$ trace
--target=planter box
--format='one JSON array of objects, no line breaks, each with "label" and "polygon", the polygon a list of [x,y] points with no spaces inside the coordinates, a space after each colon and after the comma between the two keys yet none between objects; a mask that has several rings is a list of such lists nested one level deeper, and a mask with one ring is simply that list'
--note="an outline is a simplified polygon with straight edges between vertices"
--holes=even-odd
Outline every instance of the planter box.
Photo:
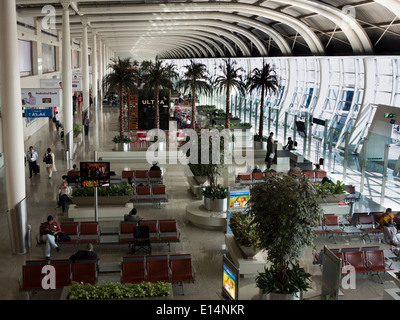
[{"label": "planter box", "polygon": [[344,194],[338,194],[334,196],[336,197],[330,196],[329,196],[325,198],[319,198],[319,203],[337,203],[344,200],[349,195],[346,193]]},{"label": "planter box", "polygon": [[203,184],[207,181],[207,177],[205,176],[194,176],[194,178],[198,184],[202,185]]},{"label": "planter box", "polygon": [[212,199],[204,197],[204,206],[206,210],[211,211],[219,212],[223,212],[227,211],[227,198],[223,199]]},{"label": "planter box", "polygon": [[115,143],[114,150],[115,151],[121,151],[126,152],[130,151],[130,143]]},{"label": "planter box", "polygon": [[254,148],[257,149],[262,150],[266,150],[267,148],[267,142],[259,141],[254,141]]},{"label": "planter box", "polygon": [[[124,205],[134,196],[131,195],[127,196],[98,196],[98,205],[119,206]],[[71,201],[76,205],[79,206],[94,206],[95,201],[94,196],[92,197],[70,197]]]},{"label": "planter box", "polygon": [[[169,284],[170,288],[170,293],[168,296],[154,297],[132,298],[130,299],[122,299],[123,300],[173,300],[174,298],[173,289],[171,284]],[[60,300],[68,300],[68,291],[70,287],[71,286],[68,286],[64,287],[61,293]],[[79,301],[77,300],[70,300],[71,301]],[[122,300],[121,299],[117,299],[120,300]]]}]

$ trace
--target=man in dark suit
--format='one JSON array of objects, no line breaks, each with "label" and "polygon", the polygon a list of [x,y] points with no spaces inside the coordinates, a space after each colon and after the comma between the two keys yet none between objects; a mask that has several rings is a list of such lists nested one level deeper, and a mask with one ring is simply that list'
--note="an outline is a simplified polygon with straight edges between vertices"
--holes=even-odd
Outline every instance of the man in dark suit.
[{"label": "man in dark suit", "polygon": [[273,132],[271,132],[267,140],[267,152],[265,160],[268,164],[269,165],[273,164],[272,163],[273,158],[270,157],[271,153],[274,153],[274,147]]},{"label": "man in dark suit", "polygon": [[98,269],[98,265],[97,263],[99,259],[97,255],[93,250],[93,245],[90,243],[88,243],[86,249],[77,251],[76,253],[72,255],[69,259],[73,261],[74,262],[77,260],[96,260],[97,267]]}]

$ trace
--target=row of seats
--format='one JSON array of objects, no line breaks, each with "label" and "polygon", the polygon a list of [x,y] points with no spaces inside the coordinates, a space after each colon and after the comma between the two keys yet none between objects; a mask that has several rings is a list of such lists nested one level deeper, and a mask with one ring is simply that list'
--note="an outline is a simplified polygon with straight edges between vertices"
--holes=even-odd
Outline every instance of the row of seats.
[{"label": "row of seats", "polygon": [[[99,243],[100,239],[100,232],[99,223],[95,221],[88,221],[86,222],[64,222],[60,224],[61,230],[63,232],[71,238],[69,241],[61,241],[57,243],[60,245],[72,245],[92,243]],[[37,246],[45,245],[45,242],[41,240],[40,236],[41,235],[37,234]]]},{"label": "row of seats", "polygon": [[[340,252],[344,253],[346,252],[363,251],[380,250],[380,246],[378,245],[372,245],[372,246],[352,247],[335,248],[329,249],[331,252],[336,253]],[[323,262],[323,259],[324,249],[321,249],[320,252],[313,250],[312,255],[313,253],[313,264],[319,265],[321,266]]]},{"label": "row of seats", "polygon": [[[319,221],[319,226],[314,228],[314,233],[319,236],[328,235],[333,238],[336,244],[336,241],[333,235],[347,235],[353,233],[353,231],[347,232],[344,227],[339,221],[339,217],[335,215],[329,215],[327,214],[322,221]],[[382,230],[378,228],[378,224],[374,221],[374,215],[364,214],[357,214],[356,219],[356,226],[362,234],[362,239],[364,242],[367,237],[371,243],[371,235],[382,235]]]},{"label": "row of seats", "polygon": [[135,254],[137,250],[137,247],[142,248],[147,247],[147,251],[151,254],[151,244],[158,243],[167,243],[170,251],[170,246],[171,242],[180,242],[180,233],[176,219],[164,219],[160,220],[140,220],[140,226],[144,227],[148,227],[148,243],[146,236],[140,235],[135,236],[135,229],[138,225],[138,222],[130,221],[120,221],[119,230],[119,243],[127,243],[132,246],[132,252]]},{"label": "row of seats", "polygon": [[66,286],[70,286],[72,282],[80,282],[93,284],[97,282],[97,262],[94,260],[77,260],[73,263],[70,259],[58,259],[49,261],[45,260],[28,260],[22,267],[22,274],[19,280],[20,290],[33,291],[39,291],[44,289],[42,286],[42,281],[46,273],[42,273],[43,267],[47,265],[52,265],[55,269],[55,284],[56,288],[62,288]]},{"label": "row of seats", "polygon": [[[239,183],[244,186],[250,186],[256,183],[264,181],[263,178],[268,174],[264,172],[258,172],[260,173],[253,172],[255,173],[239,173],[236,178],[236,182]],[[273,174],[276,174],[276,172],[273,172]]]},{"label": "row of seats", "polygon": [[170,255],[151,255],[143,256],[123,257],[121,264],[121,283],[140,283],[144,281],[155,282],[162,281],[166,282],[179,283],[182,287],[182,294],[184,294],[184,283],[194,283],[196,271],[192,264],[191,254],[172,254]]},{"label": "row of seats", "polygon": [[[121,263],[121,283],[140,283],[146,281],[154,283],[160,281],[175,283],[179,283],[182,287],[182,292],[184,295],[184,283],[194,283],[196,271],[192,264],[192,259],[190,254],[174,254],[172,255],[154,255],[127,257],[123,257]],[[95,284],[98,280],[97,260],[78,260],[72,261],[68,259],[48,260],[28,260],[22,267],[22,274],[19,282],[20,290],[31,291],[38,291],[43,290],[42,281],[46,273],[42,272],[45,265],[52,265],[55,269],[55,284],[56,288],[62,288],[66,286],[70,286],[72,282]]]},{"label": "row of seats", "polygon": [[[385,260],[384,251],[378,248],[374,247],[365,247],[363,248],[348,248],[340,250],[338,249],[330,249],[338,258],[342,259],[342,267],[351,266],[356,274],[362,273],[363,274],[378,275],[381,283],[384,284],[380,274],[393,270],[387,266]],[[347,268],[342,268],[342,274],[347,274],[349,269]]]},{"label": "row of seats", "polygon": [[163,181],[162,171],[160,170],[123,170],[122,173],[121,177],[123,182],[128,180],[129,178],[133,182],[137,184],[142,183],[162,183]]},{"label": "row of seats", "polygon": [[166,190],[166,186],[164,185],[144,185],[142,186],[137,186],[135,192],[129,202],[133,203],[142,202],[146,202],[155,203],[161,206],[161,202],[168,202],[168,194]]}]

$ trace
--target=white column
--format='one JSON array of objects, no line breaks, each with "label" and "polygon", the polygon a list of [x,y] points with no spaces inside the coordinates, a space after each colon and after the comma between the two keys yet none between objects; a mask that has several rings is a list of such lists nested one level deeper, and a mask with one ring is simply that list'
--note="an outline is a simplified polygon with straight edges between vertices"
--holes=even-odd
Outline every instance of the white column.
[{"label": "white column", "polygon": [[83,77],[82,82],[83,104],[82,111],[84,111],[89,108],[89,92],[90,94],[89,87],[89,71],[88,50],[88,38],[87,31],[88,27],[87,20],[83,18],[82,21],[83,30],[82,45],[82,75]]},{"label": "white column", "polygon": [[99,64],[98,70],[99,74],[99,90],[100,94],[99,101],[100,105],[102,105],[103,94],[102,85],[104,72],[103,74],[104,67],[103,56],[103,52],[102,40],[100,36],[98,41],[99,47],[99,60],[98,58]]},{"label": "white column", "polygon": [[26,253],[26,243],[27,223],[27,218],[25,201],[26,195],[26,189],[24,159],[24,131],[21,100],[21,90],[19,69],[16,6],[15,0],[9,0],[7,1],[0,1],[0,42],[2,44],[0,58],[0,70],[2,117],[2,134],[6,182],[6,187],[11,243],[13,247],[13,253]]},{"label": "white column", "polygon": [[71,2],[67,1],[62,2],[63,7],[62,26],[62,75],[63,91],[63,95],[62,99],[63,103],[64,136],[64,141],[65,151],[68,151],[68,155],[67,160],[73,160],[73,118],[72,95],[72,80],[71,57],[71,44],[70,31],[69,8],[70,3]]},{"label": "white column", "polygon": [[92,46],[92,54],[91,58],[92,74],[92,96],[95,109],[97,109],[98,99],[98,67],[97,46],[97,39],[96,30],[92,30],[93,39]]}]

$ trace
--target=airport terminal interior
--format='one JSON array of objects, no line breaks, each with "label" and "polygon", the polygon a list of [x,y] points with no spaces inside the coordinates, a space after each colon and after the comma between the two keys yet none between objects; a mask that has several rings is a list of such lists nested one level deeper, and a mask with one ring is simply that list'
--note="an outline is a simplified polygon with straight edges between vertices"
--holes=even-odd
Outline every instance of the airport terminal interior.
[{"label": "airport terminal interior", "polygon": [[[145,251],[133,253],[130,243],[121,241],[120,223],[133,207],[143,220],[175,220],[179,231],[178,241],[152,243],[151,255],[190,254],[195,280],[183,285],[172,283],[172,300],[227,300],[227,293],[223,291],[223,258],[228,257],[239,270],[236,286],[238,300],[261,300],[254,278],[269,262],[265,251],[249,259],[231,242],[228,224],[230,208],[215,212],[204,208],[201,191],[205,184],[196,182],[188,165],[167,160],[174,146],[170,140],[150,158],[148,154],[154,117],[145,102],[157,98],[140,97],[133,103],[129,94],[108,91],[102,80],[112,73],[112,59],[128,59],[138,62],[157,61],[174,66],[179,76],[172,82],[177,85],[192,61],[201,64],[213,80],[224,73],[223,64],[230,62],[246,77],[256,68],[271,67],[279,85],[262,100],[259,92],[232,90],[230,94],[231,127],[250,132],[242,151],[251,151],[251,162],[225,164],[217,181],[231,190],[251,190],[252,184],[241,180],[239,175],[249,173],[257,166],[262,172],[267,169],[266,148],[256,146],[252,136],[259,134],[260,117],[263,124],[262,136],[274,133],[276,156],[270,167],[281,176],[297,165],[303,172],[315,170],[317,163],[332,182],[340,181],[346,185],[346,198],[322,205],[326,214],[338,216],[341,232],[333,237],[328,234],[315,236],[314,247],[305,247],[299,263],[311,276],[311,288],[302,294],[303,300],[400,300],[398,272],[400,265],[392,245],[384,241],[382,232],[366,235],[357,221],[357,216],[376,216],[390,207],[400,223],[400,116],[398,112],[400,105],[400,4],[395,0],[300,0],[174,1],[7,0],[0,3],[0,34],[3,45],[0,51],[0,136],[0,262],[0,300],[57,300],[65,298],[65,290],[21,290],[23,266],[32,261],[45,260],[45,248],[39,237],[40,226],[51,214],[59,224],[94,222],[98,224],[100,235],[93,244],[99,259],[97,283],[121,282],[121,262],[123,258],[146,255]],[[57,205],[58,192],[69,171],[85,162],[105,162],[110,164],[110,185],[117,185],[128,181],[122,172],[149,169],[156,159],[163,179],[153,184],[165,186],[166,198],[161,201],[133,201],[113,207],[96,205],[95,201],[82,207],[69,202],[64,213]],[[195,92],[197,110],[192,114],[191,91],[178,87],[163,92],[159,127],[182,138],[190,127],[190,119],[197,130],[226,125],[224,121],[217,123],[218,114],[226,111],[226,91],[214,85],[209,93]],[[382,250],[388,270],[379,274],[357,274],[354,288],[343,286],[326,296],[326,275],[318,256],[323,248],[364,251],[366,247]],[[79,249],[85,249],[87,241],[72,245],[61,245],[59,250],[51,249],[50,261],[67,259]],[[120,135],[120,99],[123,103],[125,135],[131,138],[128,149],[118,150],[113,138]],[[40,172],[31,176],[29,165],[24,158],[31,145],[37,152]],[[55,155],[51,177],[42,158],[49,147]],[[282,150],[290,136],[295,143],[293,151]],[[152,183],[148,178],[145,182],[133,180],[134,188]],[[86,115],[90,122],[86,133],[83,125]],[[57,111],[60,118],[61,128],[53,119]],[[37,95],[37,102],[32,100],[31,92]],[[72,188],[81,188],[80,184],[71,184]],[[77,126],[83,131],[74,135]]]}]

